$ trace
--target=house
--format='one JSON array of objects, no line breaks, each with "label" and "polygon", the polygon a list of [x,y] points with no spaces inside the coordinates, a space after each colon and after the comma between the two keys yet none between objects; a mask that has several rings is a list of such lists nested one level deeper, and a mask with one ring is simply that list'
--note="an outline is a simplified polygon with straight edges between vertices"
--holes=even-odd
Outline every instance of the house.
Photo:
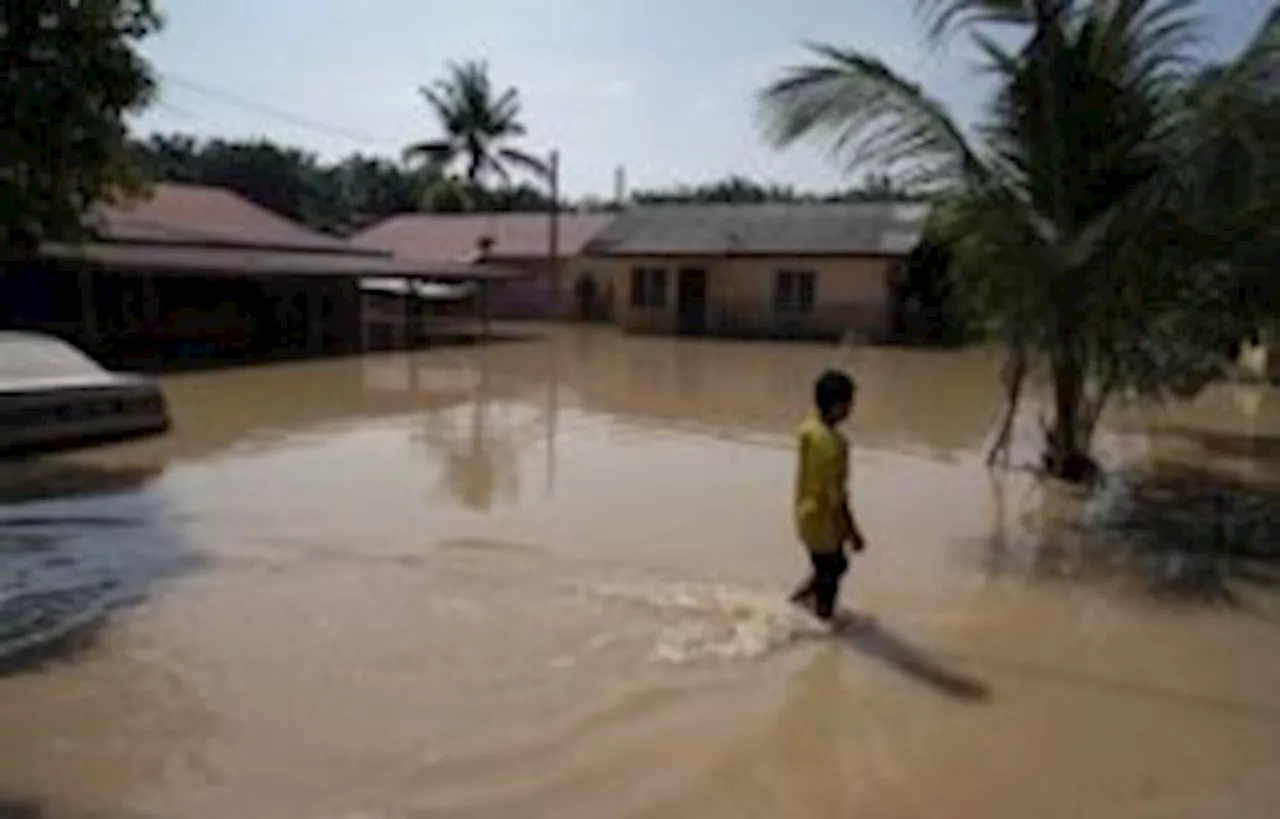
[{"label": "house", "polygon": [[388,253],[362,248],[314,231],[260,207],[227,190],[193,185],[159,184],[146,195],[122,204],[96,207],[87,220],[92,239],[83,243],[46,243],[35,260],[8,260],[0,277],[0,328],[35,329],[54,333],[101,357],[121,364],[173,359],[238,360],[251,357],[355,351],[365,342],[362,283],[369,279],[397,279],[453,284],[498,282],[510,273],[480,264],[436,265],[400,262]]},{"label": "house", "polygon": [[917,203],[879,202],[824,204],[681,205],[642,207],[623,213],[589,241],[571,270],[565,298],[603,299],[618,323],[627,330],[672,333],[711,333],[742,336],[838,338],[852,331],[864,337],[885,338],[893,325],[894,295],[905,275],[907,261],[922,239],[929,208]]},{"label": "house", "polygon": [[391,253],[403,263],[437,265],[463,265],[481,262],[524,272],[524,276],[494,286],[491,305],[494,316],[505,318],[549,318],[560,312],[555,295],[563,289],[558,279],[591,239],[614,220],[612,214],[562,212],[557,214],[545,213],[408,214],[393,217],[353,237],[354,245]]}]

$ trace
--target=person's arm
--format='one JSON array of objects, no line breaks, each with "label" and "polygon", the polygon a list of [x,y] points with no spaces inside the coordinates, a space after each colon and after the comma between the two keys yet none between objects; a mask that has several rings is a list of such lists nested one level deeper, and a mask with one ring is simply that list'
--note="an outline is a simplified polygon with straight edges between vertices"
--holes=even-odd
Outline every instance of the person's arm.
[{"label": "person's arm", "polygon": [[849,499],[848,485],[849,467],[849,456],[846,448],[840,472],[840,490],[841,494],[840,507],[847,542],[852,551],[859,552],[865,550],[866,543],[851,506]]},{"label": "person's arm", "polygon": [[847,494],[841,507],[845,526],[845,530],[848,534],[847,541],[850,548],[856,552],[862,552],[865,548],[866,544],[860,528],[850,506]]}]

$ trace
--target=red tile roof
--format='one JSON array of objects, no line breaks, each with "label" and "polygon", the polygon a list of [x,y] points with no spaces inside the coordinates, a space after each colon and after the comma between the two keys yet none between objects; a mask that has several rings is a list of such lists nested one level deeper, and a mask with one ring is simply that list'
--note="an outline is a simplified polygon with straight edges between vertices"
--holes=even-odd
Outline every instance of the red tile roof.
[{"label": "red tile roof", "polygon": [[[352,241],[362,247],[390,251],[400,259],[424,262],[457,262],[477,259],[481,238],[492,238],[489,259],[513,259],[545,257],[549,251],[550,213],[487,213],[483,214],[412,214],[393,217],[356,236]],[[576,256],[593,237],[613,221],[612,214],[560,213],[558,255],[563,258]]]},{"label": "red tile roof", "polygon": [[363,247],[307,228],[224,189],[196,185],[164,183],[153,186],[148,196],[129,202],[97,207],[89,219],[98,240],[75,244],[46,243],[40,250],[44,257],[65,262],[94,264],[124,271],[160,270],[167,274],[250,276],[386,276],[453,281],[513,278],[527,274],[495,264],[478,265],[467,262],[398,259],[389,252]]},{"label": "red tile roof", "polygon": [[103,240],[115,242],[217,244],[352,252],[355,248],[340,239],[317,232],[257,205],[229,190],[189,184],[161,183],[153,186],[149,196],[130,202],[98,207],[92,223]]}]

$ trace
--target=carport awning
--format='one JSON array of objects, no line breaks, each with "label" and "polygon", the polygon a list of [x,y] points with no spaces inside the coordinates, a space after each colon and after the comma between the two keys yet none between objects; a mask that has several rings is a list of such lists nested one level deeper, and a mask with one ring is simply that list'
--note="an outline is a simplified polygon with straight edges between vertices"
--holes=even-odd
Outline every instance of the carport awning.
[{"label": "carport awning", "polygon": [[361,279],[360,288],[362,292],[384,294],[404,297],[410,295],[419,300],[433,302],[453,302],[466,300],[476,293],[473,283],[451,284],[437,282],[415,281],[402,278],[389,278],[375,277]]}]

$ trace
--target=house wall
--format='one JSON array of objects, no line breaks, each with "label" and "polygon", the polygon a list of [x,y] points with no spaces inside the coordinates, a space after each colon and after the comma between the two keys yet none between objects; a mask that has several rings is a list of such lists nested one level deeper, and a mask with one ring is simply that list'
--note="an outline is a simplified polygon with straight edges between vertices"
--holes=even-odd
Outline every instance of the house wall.
[{"label": "house wall", "polygon": [[[561,290],[559,300],[559,318],[578,320],[601,321],[613,321],[618,317],[619,297],[619,287],[629,288],[629,267],[625,268],[627,272],[619,274],[614,260],[605,260],[583,256],[568,261],[561,279]],[[582,289],[584,280],[590,282],[588,291]]]},{"label": "house wall", "polygon": [[555,281],[557,271],[568,269],[570,262],[563,259],[554,262],[547,257],[495,257],[487,259],[489,263],[522,271],[527,277],[497,283],[492,286],[490,308],[495,319],[532,320],[554,318],[557,312]]},{"label": "house wall", "polygon": [[[598,283],[598,290],[612,293],[611,313],[618,324],[629,331],[666,333],[678,331],[678,277],[680,269],[705,269],[708,275],[706,328],[709,333],[746,336],[837,338],[850,331],[880,340],[890,331],[892,306],[891,275],[902,262],[898,259],[871,257],[742,257],[722,258],[668,257],[585,257],[572,263],[564,287],[572,288],[580,275],[591,275]],[[814,311],[803,314],[780,314],[773,308],[777,274],[781,270],[812,271],[815,275]],[[657,309],[642,309],[631,305],[631,272],[637,268],[661,268],[668,272],[666,305]],[[571,292],[562,296],[572,304]]]}]

